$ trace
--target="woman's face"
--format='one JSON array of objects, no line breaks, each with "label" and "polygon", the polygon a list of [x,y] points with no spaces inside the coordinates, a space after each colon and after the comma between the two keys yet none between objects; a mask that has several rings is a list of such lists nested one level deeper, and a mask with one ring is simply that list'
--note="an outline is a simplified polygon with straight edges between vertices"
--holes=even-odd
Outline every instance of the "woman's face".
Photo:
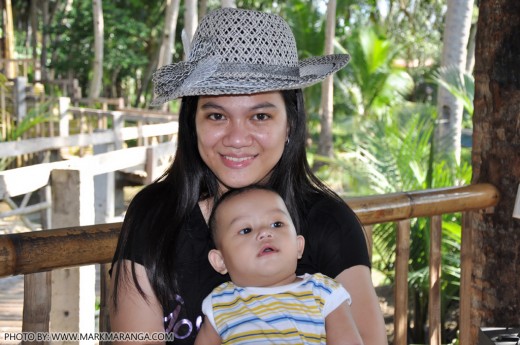
[{"label": "woman's face", "polygon": [[288,124],[285,104],[280,91],[248,95],[199,96],[196,114],[196,128],[198,144],[198,149],[203,160],[216,176],[222,189],[237,188],[264,181],[279,160],[283,152],[288,135]]}]

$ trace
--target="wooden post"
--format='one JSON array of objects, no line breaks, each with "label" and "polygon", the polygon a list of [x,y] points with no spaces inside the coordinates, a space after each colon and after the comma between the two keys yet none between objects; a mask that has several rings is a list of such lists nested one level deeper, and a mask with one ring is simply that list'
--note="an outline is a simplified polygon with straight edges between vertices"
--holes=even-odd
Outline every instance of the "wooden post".
[{"label": "wooden post", "polygon": [[121,113],[113,113],[113,128],[115,139],[115,149],[118,150],[122,149],[124,143],[122,137],[122,130],[124,126],[124,119]]},{"label": "wooden post", "polygon": [[[112,222],[114,217],[115,201],[115,176],[113,171],[108,173],[94,176],[95,213],[95,223],[98,224]],[[109,152],[113,150],[113,144],[105,144],[103,145],[94,145],[93,149],[94,155]]]},{"label": "wooden post", "polygon": [[407,345],[408,297],[408,279],[410,247],[410,220],[408,219],[403,221],[398,222],[396,256],[395,282],[394,299],[395,303],[394,324],[394,345]]},{"label": "wooden post", "polygon": [[471,344],[471,293],[467,293],[472,291],[471,287],[472,257],[472,232],[474,228],[472,220],[473,216],[472,212],[464,212],[462,215],[462,228],[460,260],[461,264],[461,270],[460,287],[459,291],[460,299],[459,332],[460,330],[459,338],[460,344]]},{"label": "wooden post", "polygon": [[68,112],[70,105],[70,98],[66,97],[60,97],[59,100],[59,135],[63,137],[68,136],[69,134],[69,123]]},{"label": "wooden post", "polygon": [[17,77],[14,81],[14,89],[15,111],[18,123],[20,123],[27,114],[26,94],[27,78],[23,77]]},{"label": "wooden post", "polygon": [[[59,136],[64,137],[69,136],[69,118],[68,113],[70,105],[71,99],[67,97],[60,97],[58,105],[59,109]],[[69,147],[64,147],[58,150],[61,156],[68,153]]]},{"label": "wooden post", "polygon": [[123,97],[119,97],[118,100],[118,104],[116,105],[116,109],[121,110],[119,109],[124,109],[125,105],[125,101]]},{"label": "wooden post", "polygon": [[[110,332],[109,310],[108,306],[110,297],[110,278],[109,271],[111,264],[100,264],[100,303],[99,326],[99,332]],[[107,342],[104,343],[107,344]]]},{"label": "wooden post", "polygon": [[158,177],[157,160],[156,154],[155,147],[151,146],[146,149],[146,158],[145,167],[146,175],[145,184],[147,185],[151,183]]},{"label": "wooden post", "polygon": [[[93,333],[95,329],[95,265],[52,271],[52,293],[51,324],[50,328],[52,332],[72,332]],[[94,186],[92,174],[85,170],[52,170],[51,175],[52,201],[52,224],[54,228],[93,224],[95,219],[94,212]]]},{"label": "wooden post", "polygon": [[[51,292],[52,288],[51,283],[51,272],[39,272],[41,273],[27,274],[24,277],[24,290],[23,313],[22,332],[49,332],[49,325],[51,305]],[[35,341],[30,344],[46,344],[46,342],[37,342]]]},{"label": "wooden post", "polygon": [[429,308],[428,312],[429,316],[429,345],[441,345],[441,289],[440,285],[441,269],[441,251],[442,229],[442,215],[431,217],[430,249],[429,282]]}]

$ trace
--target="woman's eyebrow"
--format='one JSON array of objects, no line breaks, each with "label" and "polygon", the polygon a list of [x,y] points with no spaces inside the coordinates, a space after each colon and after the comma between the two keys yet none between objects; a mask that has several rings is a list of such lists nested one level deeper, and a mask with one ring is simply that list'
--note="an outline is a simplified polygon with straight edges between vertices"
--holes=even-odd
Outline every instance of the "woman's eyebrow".
[{"label": "woman's eyebrow", "polygon": [[203,104],[202,104],[200,108],[203,109],[218,109],[222,110],[225,108],[213,102],[209,101]]},{"label": "woman's eyebrow", "polygon": [[276,105],[273,104],[269,102],[262,102],[262,103],[255,105],[252,107],[250,108],[253,110],[267,108],[276,108]]},{"label": "woman's eyebrow", "polygon": [[[209,109],[213,109],[224,110],[225,108],[217,103],[210,101],[208,101],[200,106],[200,108],[204,110]],[[263,102],[250,107],[250,110],[255,110],[269,108],[278,108],[273,104],[269,102]]]}]

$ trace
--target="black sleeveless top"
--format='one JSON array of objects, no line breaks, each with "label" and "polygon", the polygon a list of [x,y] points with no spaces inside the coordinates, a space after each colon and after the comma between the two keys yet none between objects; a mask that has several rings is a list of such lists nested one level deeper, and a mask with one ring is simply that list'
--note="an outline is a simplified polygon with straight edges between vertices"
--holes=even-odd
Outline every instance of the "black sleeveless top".
[{"label": "black sleeveless top", "polygon": [[[306,215],[304,225],[300,232],[305,238],[305,247],[302,259],[298,261],[297,275],[319,272],[331,277],[335,277],[347,268],[358,265],[370,266],[364,231],[353,211],[344,203],[324,195],[317,195],[311,200],[307,200],[307,206],[302,214]],[[203,299],[218,285],[229,280],[229,276],[220,274],[213,270],[207,258],[209,250],[215,247],[209,235],[209,230],[198,204],[192,211],[185,225],[180,232],[176,250],[172,250],[172,255],[177,255],[175,271],[179,290],[171,310],[164,310],[165,322],[165,330],[175,333],[175,344],[193,344],[198,329],[203,319],[201,308]],[[143,264],[143,243],[147,243],[147,235],[143,228],[132,228],[130,233],[132,246],[124,255],[125,259],[132,257],[136,263]],[[155,206],[141,204],[139,212],[153,209]],[[146,187],[141,192],[148,193]],[[113,260],[117,258],[117,252]]]}]

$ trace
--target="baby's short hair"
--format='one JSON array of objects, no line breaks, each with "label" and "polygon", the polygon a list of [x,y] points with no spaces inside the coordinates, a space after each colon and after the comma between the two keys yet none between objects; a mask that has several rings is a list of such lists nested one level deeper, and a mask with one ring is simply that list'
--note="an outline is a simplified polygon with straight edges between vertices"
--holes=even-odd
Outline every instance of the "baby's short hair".
[{"label": "baby's short hair", "polygon": [[268,186],[257,184],[254,184],[239,188],[231,189],[224,193],[217,201],[214,205],[209,219],[208,224],[213,241],[215,242],[215,237],[217,225],[216,215],[217,215],[219,207],[223,204],[222,203],[233,198],[234,197],[250,191],[257,190],[261,190],[268,191],[280,196],[278,192],[272,188]]}]

